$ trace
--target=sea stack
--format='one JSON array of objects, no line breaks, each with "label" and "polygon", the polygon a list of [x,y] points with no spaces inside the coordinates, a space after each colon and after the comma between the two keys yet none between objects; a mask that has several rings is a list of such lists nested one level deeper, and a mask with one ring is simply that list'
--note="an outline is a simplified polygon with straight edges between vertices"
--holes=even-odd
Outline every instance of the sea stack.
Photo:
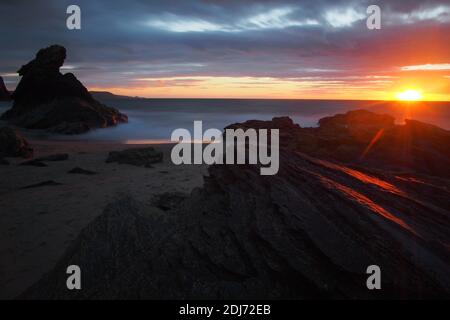
[{"label": "sea stack", "polygon": [[66,57],[66,49],[58,44],[39,50],[34,59],[19,69],[18,73],[22,78],[12,96],[14,102],[12,108],[3,114],[0,118],[18,126],[33,129],[45,129],[52,132],[64,134],[79,134],[95,128],[103,128],[127,121],[127,116],[115,109],[102,104],[95,100],[79,80],[71,73],[61,74],[60,69]]},{"label": "sea stack", "polygon": [[9,92],[6,87],[4,83],[3,79],[0,75],[0,101],[7,101],[11,99]]}]

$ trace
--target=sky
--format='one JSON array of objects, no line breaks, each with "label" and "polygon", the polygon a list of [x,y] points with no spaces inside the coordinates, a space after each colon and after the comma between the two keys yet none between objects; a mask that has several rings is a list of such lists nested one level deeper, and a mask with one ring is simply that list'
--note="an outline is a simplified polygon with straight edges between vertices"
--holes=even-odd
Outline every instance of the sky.
[{"label": "sky", "polygon": [[[201,98],[349,99],[387,100],[396,99],[398,93],[407,90],[419,90],[424,100],[450,101],[450,2],[446,0],[409,0],[359,1],[325,0],[285,1],[257,0],[158,1],[130,0],[124,1],[0,0],[0,73],[9,89],[13,90],[20,79],[16,73],[19,67],[33,58],[38,49],[54,44],[60,44],[67,48],[67,59],[61,71],[74,73],[90,90],[107,91],[123,95],[148,97]],[[81,30],[70,30],[66,27],[67,7],[74,4],[81,8]],[[381,30],[369,30],[366,25],[368,5],[377,4],[381,9]]]}]

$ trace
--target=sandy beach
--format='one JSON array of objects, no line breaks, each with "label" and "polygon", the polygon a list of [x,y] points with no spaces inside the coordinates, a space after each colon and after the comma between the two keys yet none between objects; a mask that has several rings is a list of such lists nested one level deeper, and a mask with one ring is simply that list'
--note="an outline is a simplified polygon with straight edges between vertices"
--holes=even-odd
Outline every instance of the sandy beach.
[{"label": "sandy beach", "polygon": [[[125,164],[105,163],[109,152],[134,147],[146,147],[150,145],[132,145],[112,143],[53,141],[35,140],[28,140],[35,151],[35,158],[53,154],[67,153],[70,157],[65,161],[46,162],[47,167],[24,166],[17,165],[26,160],[18,158],[7,158],[11,165],[0,166],[0,207],[4,208],[0,217],[0,260],[2,261],[0,273],[0,299],[10,299],[15,297],[49,271],[78,234],[85,226],[101,213],[106,204],[112,202],[119,194],[130,194],[136,199],[145,204],[150,204],[155,195],[167,192],[178,192],[189,193],[193,188],[201,186],[203,182],[203,176],[207,174],[205,165],[186,165],[176,166],[171,163],[170,156],[171,145],[165,144],[153,145],[156,149],[164,153],[164,162],[154,164],[152,168],[139,167]],[[79,174],[71,174],[67,172],[76,167],[98,173],[93,175]],[[50,180],[59,184],[21,189],[22,188]]]}]

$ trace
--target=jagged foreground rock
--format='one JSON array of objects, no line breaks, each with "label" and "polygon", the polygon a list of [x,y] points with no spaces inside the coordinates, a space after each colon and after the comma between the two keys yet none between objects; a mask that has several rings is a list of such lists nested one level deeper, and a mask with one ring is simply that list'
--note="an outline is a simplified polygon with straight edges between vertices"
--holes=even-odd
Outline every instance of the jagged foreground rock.
[{"label": "jagged foreground rock", "polygon": [[[313,157],[284,146],[280,155],[280,172],[274,176],[261,176],[257,165],[211,165],[203,188],[195,190],[189,198],[176,201],[172,209],[145,208],[130,197],[120,199],[109,205],[102,214],[83,231],[53,270],[23,294],[21,298],[83,299],[138,298],[160,299],[229,298],[450,298],[450,212],[450,180],[432,176],[353,168]],[[82,272],[82,291],[66,290],[66,267],[72,264],[80,265]],[[380,266],[382,273],[382,291],[369,291],[366,286],[366,267],[374,264]],[[266,122],[269,127],[274,123]]]},{"label": "jagged foreground rock", "polygon": [[110,126],[127,121],[127,116],[115,109],[104,105],[94,99],[88,91],[76,77],[71,73],[62,74],[59,69],[63,64],[66,57],[66,49],[58,44],[39,50],[34,59],[17,71],[22,78],[13,94],[14,103],[12,108],[3,114],[1,118],[19,126],[32,129],[46,129],[53,132],[65,134],[76,134],[85,132],[91,129]]}]

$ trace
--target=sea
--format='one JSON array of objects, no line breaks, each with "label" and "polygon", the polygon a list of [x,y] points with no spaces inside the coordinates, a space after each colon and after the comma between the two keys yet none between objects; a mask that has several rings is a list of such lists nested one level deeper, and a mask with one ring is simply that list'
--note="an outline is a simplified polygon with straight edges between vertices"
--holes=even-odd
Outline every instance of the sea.
[{"label": "sea", "polygon": [[[413,102],[350,100],[280,100],[258,99],[150,99],[102,95],[96,98],[106,105],[114,107],[128,115],[129,119],[128,123],[108,128],[94,130],[84,134],[71,136],[63,135],[51,135],[43,131],[39,136],[43,139],[56,140],[71,140],[133,143],[165,143],[170,141],[171,134],[175,129],[184,128],[193,132],[193,121],[202,120],[203,130],[211,128],[222,129],[230,124],[250,120],[269,120],[274,117],[289,116],[302,127],[314,127],[318,125],[318,120],[322,118],[351,110],[364,109],[378,113],[391,115],[395,117],[397,123],[401,124],[406,119],[413,119],[428,123],[450,130],[450,102]],[[1,101],[0,106],[1,113],[11,107],[11,103]]]}]

